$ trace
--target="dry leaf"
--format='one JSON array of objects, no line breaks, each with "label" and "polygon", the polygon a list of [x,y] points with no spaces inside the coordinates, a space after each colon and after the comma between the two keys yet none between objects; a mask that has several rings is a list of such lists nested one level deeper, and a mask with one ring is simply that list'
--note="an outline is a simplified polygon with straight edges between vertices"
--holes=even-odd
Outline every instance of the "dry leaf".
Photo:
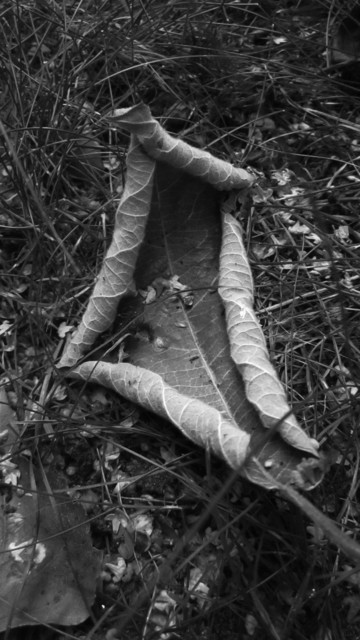
[{"label": "dry leaf", "polygon": [[220,263],[219,292],[224,304],[232,359],[238,368],[245,385],[246,396],[258,412],[262,422],[266,428],[276,427],[283,438],[288,444],[317,456],[316,443],[308,437],[298,424],[288,405],[283,387],[269,358],[264,335],[253,308],[254,296],[253,279],[242,238],[241,225],[228,213],[223,216],[223,236]]},{"label": "dry leaf", "polygon": [[133,274],[139,249],[144,236],[146,223],[150,206],[155,164],[143,151],[137,140],[133,136],[127,159],[127,172],[126,185],[116,213],[115,226],[112,241],[107,253],[89,302],[80,324],[72,338],[59,364],[60,367],[73,366],[91,347],[97,336],[110,327],[115,317],[118,302],[122,297],[134,291]]},{"label": "dry leaf", "polygon": [[[170,163],[202,176],[202,182],[161,162],[157,166],[151,213],[141,247],[136,246],[136,266],[133,253],[123,265],[121,245],[116,246],[120,259],[114,263],[113,281],[123,283],[123,269],[128,283],[133,276],[138,289],[145,290],[151,283],[168,281],[176,276],[187,291],[192,293],[192,305],[188,308],[178,293],[165,290],[156,296],[154,303],[144,305],[140,298],[123,298],[128,288],[123,287],[118,330],[124,329],[124,351],[131,364],[85,363],[75,371],[75,376],[103,384],[173,422],[193,441],[221,456],[248,478],[268,488],[275,486],[268,478],[272,475],[277,480],[310,489],[319,482],[323,474],[323,467],[316,459],[316,447],[291,417],[281,426],[281,434],[266,435],[266,429],[275,425],[287,413],[287,402],[282,387],[266,356],[266,349],[260,326],[256,327],[263,352],[260,365],[270,390],[269,398],[263,396],[258,407],[256,381],[252,376],[251,367],[246,369],[245,382],[251,398],[264,420],[265,430],[245,393],[243,382],[230,358],[229,339],[223,317],[223,307],[216,291],[221,235],[218,201],[215,189],[204,182],[214,180],[217,187],[230,189],[233,185],[235,172],[242,185],[246,176],[226,163],[220,163],[211,157],[169,137],[152,118],[148,109],[142,106],[118,112],[118,122],[136,134],[149,151],[159,157],[161,147]],[[115,286],[109,288],[106,278],[102,287],[98,283],[81,326],[86,328],[87,340],[82,340],[79,331],[62,360],[60,365],[71,364],[90,347],[92,341],[108,320],[113,318],[119,297]],[[237,329],[230,339],[234,351],[237,338],[244,353],[236,355],[240,370],[247,357],[247,326],[240,324],[242,310],[236,319]],[[227,283],[223,281],[222,288],[229,313],[238,312],[236,297],[228,296]],[[145,170],[139,177],[138,191],[143,193],[143,186],[149,184],[149,175]],[[224,256],[222,273],[233,269],[231,258]],[[149,201],[141,203],[141,214],[150,208],[150,190],[144,192]],[[248,293],[247,312],[251,314],[252,288]],[[135,218],[137,214],[137,195],[132,189]],[[131,176],[131,158],[129,153],[128,170]],[[244,249],[239,258],[246,264]],[[256,321],[252,312],[251,333]],[[247,185],[253,179],[247,173]],[[97,327],[92,336],[89,327]],[[270,474],[263,474],[261,468],[269,470]],[[249,446],[255,457],[248,456]],[[248,282],[239,285],[246,289]]]},{"label": "dry leaf", "polygon": [[[12,498],[7,504],[7,513],[2,512],[0,522],[0,545],[2,552],[0,556],[0,631],[26,625],[50,624],[67,625],[78,624],[88,618],[95,595],[96,580],[100,570],[100,553],[92,548],[89,532],[89,525],[84,523],[85,515],[80,505],[74,503],[66,494],[49,495],[41,481],[34,479],[31,463],[22,458],[17,461],[21,472],[21,483],[22,491],[13,491]],[[52,477],[51,482],[53,489],[56,485],[56,478]]]},{"label": "dry leaf", "polygon": [[116,110],[109,119],[111,124],[122,129],[126,129],[136,136],[149,156],[210,183],[219,190],[226,190],[239,189],[250,186],[254,181],[254,177],[243,169],[235,167],[229,163],[216,158],[210,153],[192,146],[181,140],[175,138],[166,132],[152,116],[150,109],[144,103],[129,108]]},{"label": "dry leaf", "polygon": [[80,365],[71,373],[71,377],[85,381],[90,380],[110,388],[129,400],[169,420],[181,430],[183,434],[197,444],[205,448],[226,460],[233,469],[240,469],[244,462],[247,452],[250,438],[248,434],[240,429],[222,416],[220,412],[201,401],[184,395],[164,382],[160,376],[148,370],[125,363],[116,364],[89,361]]}]

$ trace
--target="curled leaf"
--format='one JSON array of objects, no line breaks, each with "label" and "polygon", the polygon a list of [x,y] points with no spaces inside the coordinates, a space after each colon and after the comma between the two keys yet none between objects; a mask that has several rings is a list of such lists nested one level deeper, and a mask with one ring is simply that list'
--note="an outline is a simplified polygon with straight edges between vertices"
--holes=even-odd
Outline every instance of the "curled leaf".
[{"label": "curled leaf", "polygon": [[112,241],[105,258],[90,299],[79,326],[72,338],[59,363],[59,367],[69,367],[74,365],[91,347],[98,335],[110,327],[115,317],[117,306],[120,299],[134,290],[133,275],[138,254],[144,235],[151,199],[155,166],[155,162],[144,153],[136,138],[132,137],[127,159],[127,175],[125,188],[116,213],[115,224]]},{"label": "curled leaf", "polygon": [[219,292],[224,304],[232,359],[236,365],[244,381],[247,398],[256,409],[264,426],[268,428],[276,428],[284,440],[292,446],[317,456],[317,450],[314,443],[299,426],[295,417],[290,410],[283,387],[269,358],[264,335],[253,308],[254,294],[253,280],[242,237],[240,224],[227,212],[223,217],[223,237],[220,264]]},{"label": "curled leaf", "polygon": [[192,146],[183,141],[168,134],[153,117],[148,106],[143,103],[129,108],[116,110],[110,118],[111,124],[124,128],[134,134],[143,146],[149,156],[173,167],[184,171],[209,183],[219,190],[226,190],[239,189],[250,186],[255,180],[245,169],[237,168],[225,161],[216,158],[210,153]]},{"label": "curled leaf", "polygon": [[89,361],[80,365],[71,374],[72,378],[95,382],[115,391],[127,399],[140,405],[145,408],[170,421],[180,429],[183,434],[195,443],[207,449],[225,460],[234,469],[241,469],[247,454],[250,437],[247,433],[228,420],[217,410],[198,399],[185,396],[169,385],[159,375],[148,370],[125,363],[114,364],[103,362],[95,362]]},{"label": "curled leaf", "polygon": [[[123,333],[123,349],[130,364],[84,363],[76,370],[75,377],[109,386],[125,397],[170,420],[190,439],[225,459],[232,468],[238,469],[248,479],[269,489],[277,486],[270,479],[310,489],[321,480],[324,470],[315,445],[301,429],[290,415],[282,386],[268,360],[264,338],[252,312],[252,280],[243,247],[239,243],[227,256],[228,240],[233,243],[232,218],[224,232],[224,247],[220,266],[222,295],[230,322],[226,328],[222,301],[217,291],[221,234],[218,194],[209,180],[222,189],[232,189],[233,181],[227,167],[218,169],[217,161],[206,156],[203,162],[204,172],[198,172],[199,165],[191,160],[194,150],[166,137],[146,107],[121,110],[117,124],[128,128],[152,154],[156,140],[167,152],[156,166],[153,194],[147,190],[148,203],[140,211],[150,208],[145,234],[134,265],[129,267],[120,260],[114,265],[119,269],[118,282],[122,281],[122,268],[127,274],[127,282],[133,277],[138,290],[145,290],[156,282],[152,303],[144,304],[140,296],[122,297],[117,320],[117,330]],[[108,308],[111,319],[118,301],[115,291],[99,287],[96,303],[91,305],[92,315],[85,325],[107,326],[102,308]],[[250,350],[238,324],[238,293],[244,300],[239,313],[248,312],[253,320],[249,325],[250,334],[255,329],[256,339]],[[258,407],[258,397],[264,389],[258,387],[251,363],[255,353],[255,365],[261,356],[261,368],[267,384],[272,377],[268,399],[265,394]],[[234,297],[230,270],[237,269],[238,252],[249,281],[236,280]],[[190,306],[175,292],[166,291],[166,284],[175,279],[191,300]],[[139,176],[139,193],[150,176],[145,172]],[[77,345],[77,354],[86,352],[90,342]],[[190,175],[193,167],[202,180]],[[253,350],[259,341],[260,355]],[[244,381],[240,374],[246,364]],[[271,407],[272,401],[281,408]],[[234,327],[231,319],[234,311]]]},{"label": "curled leaf", "polygon": [[127,172],[125,189],[117,210],[113,238],[87,307],[80,324],[68,345],[59,363],[58,367],[72,367],[89,350],[98,336],[110,327],[115,317],[117,306],[121,298],[134,290],[133,275],[140,246],[144,237],[145,228],[150,208],[155,167],[155,160],[160,160],[209,182],[219,190],[230,190],[252,185],[254,179],[250,174],[242,169],[233,167],[230,163],[217,159],[209,153],[195,148],[188,144],[169,135],[152,116],[149,108],[142,104],[131,108],[116,110],[112,119],[113,123],[132,134],[127,160]]}]

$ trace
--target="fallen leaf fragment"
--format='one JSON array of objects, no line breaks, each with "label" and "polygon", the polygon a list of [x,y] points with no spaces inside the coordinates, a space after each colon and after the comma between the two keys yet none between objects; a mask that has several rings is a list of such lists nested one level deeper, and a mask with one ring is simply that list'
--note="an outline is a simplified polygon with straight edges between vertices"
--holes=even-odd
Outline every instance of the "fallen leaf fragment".
[{"label": "fallen leaf fragment", "polygon": [[196,597],[197,605],[200,610],[208,608],[210,604],[209,591],[210,591],[209,586],[204,582],[203,571],[199,567],[195,567],[190,570],[188,585],[188,589],[190,593],[192,598]]},{"label": "fallen leaf fragment", "polygon": [[124,576],[126,572],[126,564],[125,560],[121,557],[117,557],[117,562],[116,564],[112,563],[105,563],[105,567],[109,570],[112,575],[113,582],[116,583],[120,582]]},{"label": "fallen leaf fragment", "polygon": [[169,640],[175,636],[175,632],[172,632],[172,627],[175,627],[180,621],[180,617],[178,614],[177,609],[178,609],[176,600],[165,590],[161,590],[156,596],[151,605],[148,615],[148,623],[153,627],[156,634],[162,640]]}]

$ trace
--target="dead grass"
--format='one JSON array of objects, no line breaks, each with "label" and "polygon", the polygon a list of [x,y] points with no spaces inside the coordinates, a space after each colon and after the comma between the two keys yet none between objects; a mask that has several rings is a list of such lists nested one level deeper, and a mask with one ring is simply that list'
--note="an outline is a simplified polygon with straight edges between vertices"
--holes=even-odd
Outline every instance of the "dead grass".
[{"label": "dead grass", "polygon": [[[358,638],[360,602],[359,580],[355,565],[345,559],[295,507],[236,478],[225,467],[182,439],[172,428],[105,392],[65,385],[53,371],[59,345],[59,326],[79,320],[111,234],[111,217],[122,182],[123,159],[128,140],[108,131],[102,119],[109,110],[145,101],[167,129],[230,160],[258,170],[267,201],[255,203],[243,219],[256,284],[258,312],[269,342],[271,355],[299,418],[312,436],[317,438],[333,464],[322,485],[310,496],[314,503],[356,538],[359,530],[358,445],[360,231],[358,207],[359,96],[343,90],[338,71],[325,68],[324,37],[335,3],[319,0],[312,15],[295,2],[264,3],[160,1],[55,2],[40,0],[25,3],[9,1],[2,3],[0,65],[1,236],[1,349],[4,384],[24,430],[23,448],[34,447],[66,476],[89,513],[94,544],[114,563],[119,545],[130,544],[113,523],[120,507],[130,517],[140,510],[153,521],[150,538],[141,528],[132,542],[139,562],[126,583],[116,583],[105,567],[93,618],[79,628],[8,631],[4,638],[156,638],[165,637],[210,639],[347,640]],[[33,410],[32,427],[26,430]]]}]

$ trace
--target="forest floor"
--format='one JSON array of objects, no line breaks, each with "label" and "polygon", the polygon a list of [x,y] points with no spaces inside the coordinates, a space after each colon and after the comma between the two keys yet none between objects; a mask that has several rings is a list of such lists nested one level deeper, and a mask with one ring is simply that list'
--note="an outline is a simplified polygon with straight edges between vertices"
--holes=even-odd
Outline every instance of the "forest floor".
[{"label": "forest floor", "polygon": [[[360,217],[359,213],[360,89],[349,75],[355,68],[333,65],[329,50],[338,4],[329,0],[261,2],[221,0],[83,0],[4,0],[1,10],[0,79],[0,193],[1,277],[0,330],[2,419],[10,414],[19,431],[22,452],[48,475],[47,491],[54,487],[51,473],[83,507],[101,564],[91,615],[81,624],[70,623],[66,615],[53,624],[49,611],[26,609],[41,626],[18,628],[12,622],[20,593],[1,635],[6,640],[38,639],[127,640],[167,638],[245,640],[360,640],[360,575],[355,559],[345,557],[301,511],[274,493],[230,473],[226,465],[184,439],[171,425],[103,388],[70,383],[54,368],[69,330],[79,323],[111,236],[114,214],[123,185],[128,137],[109,129],[105,114],[143,102],[168,132],[256,174],[265,197],[252,202],[243,229],[255,283],[256,307],[272,359],[298,419],[310,437],[316,438],[332,465],[321,484],[307,497],[349,536],[360,537],[359,461],[360,315]],[[1,483],[2,517],[6,514],[9,487]],[[0,586],[0,603],[7,591]]]}]

